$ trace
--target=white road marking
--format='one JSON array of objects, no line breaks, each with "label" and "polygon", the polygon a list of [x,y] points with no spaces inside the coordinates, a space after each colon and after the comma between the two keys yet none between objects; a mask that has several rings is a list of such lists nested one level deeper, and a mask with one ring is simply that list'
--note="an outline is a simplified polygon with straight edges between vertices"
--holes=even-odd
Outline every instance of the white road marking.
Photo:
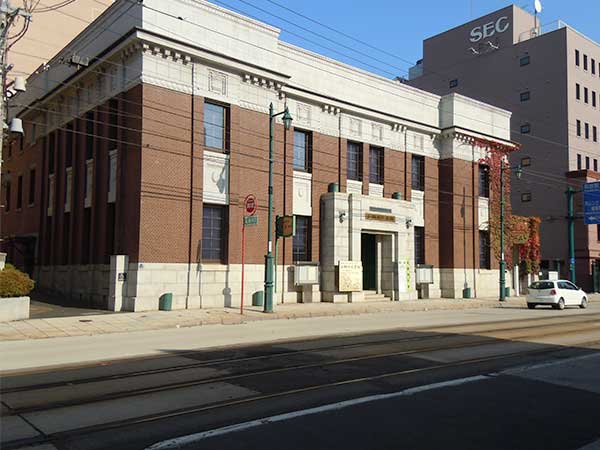
[{"label": "white road marking", "polygon": [[567,364],[578,361],[596,357],[596,358],[600,356],[600,353],[592,353],[590,354],[568,358],[531,365],[525,365],[512,368],[500,372],[500,374],[505,374],[509,375],[516,374],[531,370],[550,367],[558,365]]},{"label": "white road marking", "polygon": [[597,440],[587,445],[576,450],[600,450],[600,439]]},{"label": "white road marking", "polygon": [[410,388],[393,393],[373,395],[320,406],[250,421],[180,437],[159,442],[150,446],[145,450],[163,450],[178,449],[205,439],[258,427],[265,425],[294,419],[300,417],[341,409],[357,405],[404,396],[408,396],[427,391],[448,387],[456,386],[468,383],[489,379],[490,377],[486,375],[479,375],[470,377],[458,379]]}]

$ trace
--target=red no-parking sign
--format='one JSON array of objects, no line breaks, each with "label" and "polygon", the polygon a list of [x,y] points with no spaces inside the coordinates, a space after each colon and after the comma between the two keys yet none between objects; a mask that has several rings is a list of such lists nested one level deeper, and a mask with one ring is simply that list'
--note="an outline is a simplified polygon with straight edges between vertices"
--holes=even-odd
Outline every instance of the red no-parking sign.
[{"label": "red no-parking sign", "polygon": [[254,215],[256,212],[257,208],[257,204],[256,197],[252,194],[248,194],[250,195],[247,195],[244,202],[246,214],[250,215]]}]

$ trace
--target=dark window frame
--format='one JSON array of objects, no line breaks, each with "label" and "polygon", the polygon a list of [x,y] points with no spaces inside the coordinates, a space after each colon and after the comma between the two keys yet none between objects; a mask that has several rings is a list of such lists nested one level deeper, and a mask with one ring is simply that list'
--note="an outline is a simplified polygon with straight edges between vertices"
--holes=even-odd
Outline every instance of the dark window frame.
[{"label": "dark window frame", "polygon": [[531,95],[530,91],[525,91],[520,93],[520,101],[523,102],[529,101],[531,99]]},{"label": "dark window frame", "polygon": [[525,123],[520,126],[520,130],[521,134],[530,134],[531,130],[531,124],[529,123]]},{"label": "dark window frame", "polygon": [[23,205],[23,175],[19,174],[17,178],[17,194],[16,207],[17,211],[22,209]]},{"label": "dark window frame", "polygon": [[[376,146],[369,146],[369,183],[384,185],[384,148]],[[375,163],[376,167],[373,167]]]},{"label": "dark window frame", "polygon": [[11,208],[11,193],[12,195],[11,188],[11,182],[12,181],[8,180],[5,183],[5,200],[4,209],[6,213],[10,212]]},{"label": "dark window frame", "polygon": [[33,206],[35,203],[35,199],[36,177],[36,171],[35,167],[31,167],[29,171],[29,185],[28,202],[28,206]]},{"label": "dark window frame", "polygon": [[453,79],[449,81],[449,87],[450,89],[454,89],[454,88],[458,87],[458,79]]},{"label": "dark window frame", "polygon": [[292,249],[293,262],[309,262],[313,259],[311,253],[312,247],[312,216],[301,216],[297,215],[295,218],[296,222],[296,232],[293,238]]},{"label": "dark window frame", "polygon": [[479,190],[479,197],[486,198],[490,198],[490,178],[489,167],[483,164],[479,164],[479,176],[478,180]]},{"label": "dark window frame", "polygon": [[585,158],[585,166],[586,170],[589,170],[590,168],[590,158],[591,157],[587,156]]},{"label": "dark window frame", "polygon": [[578,68],[580,65],[580,51],[576,49],[575,52],[575,64]]},{"label": "dark window frame", "polygon": [[479,268],[483,270],[491,270],[491,253],[490,242],[489,231],[485,230],[479,230]]},{"label": "dark window frame", "polygon": [[576,83],[576,100],[581,100],[581,85],[578,83]]},{"label": "dark window frame", "polygon": [[532,194],[529,192],[524,192],[526,193],[521,193],[521,202],[531,202],[532,198]]},{"label": "dark window frame", "polygon": [[586,122],[584,125],[584,129],[585,139],[588,140],[590,139],[590,130],[589,123]]},{"label": "dark window frame", "polygon": [[[229,153],[230,149],[230,130],[231,114],[229,105],[212,100],[205,99],[203,109],[203,131],[204,135],[203,144],[207,149],[219,151],[225,153]],[[216,107],[222,109],[222,115],[223,125],[207,122],[207,107]],[[222,129],[220,138],[210,135],[207,126]],[[207,139],[212,138],[222,140],[222,146],[216,146],[210,145]]]},{"label": "dark window frame", "polygon": [[[293,170],[298,171],[308,172],[308,173],[312,172],[312,132],[299,129],[294,129],[293,136]],[[302,164],[296,164],[300,160],[296,158],[297,149],[302,148],[296,144],[296,138],[301,135],[303,136],[304,144],[304,149],[303,147],[304,155],[304,160]]]},{"label": "dark window frame", "polygon": [[584,103],[589,104],[589,89],[588,87],[584,87]]},{"label": "dark window frame", "polygon": [[413,154],[411,158],[411,189],[425,192],[425,157],[421,155],[415,155]]},{"label": "dark window frame", "polygon": [[[363,144],[358,142],[348,141],[347,144],[347,180],[362,181],[363,179]],[[356,168],[351,166],[351,164],[356,164]]]},{"label": "dark window frame", "polygon": [[581,170],[582,168],[582,156],[581,154],[577,154],[577,170]]},{"label": "dark window frame", "polygon": [[521,160],[521,165],[522,167],[526,167],[531,166],[531,157],[527,157],[529,156],[525,157],[522,157]]},{"label": "dark window frame", "polygon": [[583,54],[583,69],[584,71],[588,71],[588,56],[587,54]]},{"label": "dark window frame", "polygon": [[577,119],[576,122],[576,133],[578,137],[581,137],[582,135],[582,126],[581,128],[582,123],[581,120]]},{"label": "dark window frame", "polygon": [[522,56],[519,61],[520,67],[526,66],[530,64],[530,55],[524,55],[526,56]]},{"label": "dark window frame", "polygon": [[414,254],[415,264],[425,264],[425,227],[415,226],[414,229]]},{"label": "dark window frame", "polygon": [[[203,209],[202,238],[202,261],[208,263],[214,263],[227,264],[228,241],[229,231],[228,208],[226,205],[204,204]],[[217,236],[205,234],[209,231],[217,230]],[[218,241],[218,245],[213,247],[210,243],[213,241]],[[214,226],[218,220],[220,224],[219,230]],[[218,212],[218,214],[208,213],[208,211]],[[209,223],[210,219],[214,222]]]}]

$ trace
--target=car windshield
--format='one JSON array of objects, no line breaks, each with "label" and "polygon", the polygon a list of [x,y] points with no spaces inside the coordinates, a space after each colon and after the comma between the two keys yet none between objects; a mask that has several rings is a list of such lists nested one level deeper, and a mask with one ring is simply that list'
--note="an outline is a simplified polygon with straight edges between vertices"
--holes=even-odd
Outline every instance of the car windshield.
[{"label": "car windshield", "polygon": [[535,282],[530,285],[530,289],[550,289],[554,288],[554,283],[550,281],[539,281]]}]

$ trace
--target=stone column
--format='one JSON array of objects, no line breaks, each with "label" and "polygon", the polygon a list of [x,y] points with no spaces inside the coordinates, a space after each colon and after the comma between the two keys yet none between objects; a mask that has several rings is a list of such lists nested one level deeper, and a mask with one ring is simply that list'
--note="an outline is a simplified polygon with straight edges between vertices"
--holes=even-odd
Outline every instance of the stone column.
[{"label": "stone column", "polygon": [[128,257],[127,255],[112,255],[110,259],[109,292],[108,309],[112,311],[121,311],[123,308],[123,300],[125,296],[127,285]]}]

